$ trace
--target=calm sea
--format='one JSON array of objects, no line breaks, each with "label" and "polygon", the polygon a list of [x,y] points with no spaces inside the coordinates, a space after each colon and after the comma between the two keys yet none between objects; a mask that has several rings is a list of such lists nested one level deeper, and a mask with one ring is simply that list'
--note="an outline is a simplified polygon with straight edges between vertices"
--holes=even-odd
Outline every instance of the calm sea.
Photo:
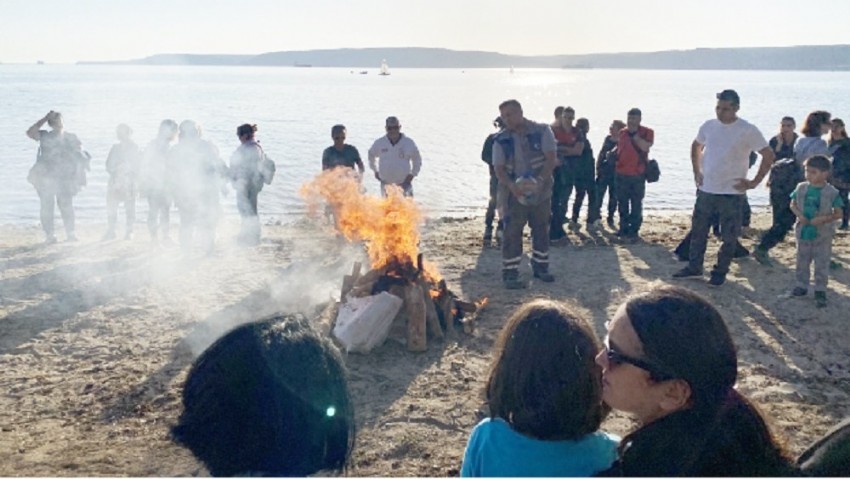
[{"label": "calm sea", "polygon": [[[792,115],[801,123],[808,111],[825,109],[840,117],[850,117],[850,72],[560,70],[517,70],[391,69],[391,76],[379,76],[377,67],[362,75],[358,70],[318,68],[98,66],[52,65],[0,65],[0,223],[38,224],[38,199],[25,177],[36,156],[37,144],[24,136],[25,129],[51,109],[63,112],[67,130],[77,134],[93,157],[89,186],[75,198],[79,221],[104,222],[106,173],[103,165],[119,122],[131,125],[136,142],[143,146],[154,137],[159,123],[164,118],[197,120],[226,160],[238,144],[234,130],[239,123],[258,123],[261,144],[278,165],[277,178],[259,197],[262,220],[293,220],[305,210],[296,190],[320,170],[321,151],[330,144],[330,127],[337,122],[347,124],[350,142],[364,155],[374,139],[382,135],[385,116],[399,116],[405,133],[416,141],[424,158],[421,176],[414,182],[416,198],[430,216],[480,215],[487,202],[488,174],[479,152],[501,101],[512,97],[522,102],[527,118],[549,122],[556,105],[570,105],[591,123],[590,141],[597,152],[612,119],[625,117],[626,110],[637,105],[643,112],[643,123],[656,131],[656,141],[651,154],[662,164],[661,182],[648,186],[647,208],[657,210],[687,210],[692,207],[694,192],[689,156],[689,147],[701,122],[713,117],[716,91],[734,87],[743,98],[740,115],[758,126],[767,137],[776,133],[781,116]],[[763,205],[768,201],[765,189],[750,192],[753,205]],[[235,214],[233,194],[222,200],[229,214]],[[377,182],[371,176],[365,181],[369,192],[377,192]],[[139,201],[140,219],[146,214],[146,202]]]}]

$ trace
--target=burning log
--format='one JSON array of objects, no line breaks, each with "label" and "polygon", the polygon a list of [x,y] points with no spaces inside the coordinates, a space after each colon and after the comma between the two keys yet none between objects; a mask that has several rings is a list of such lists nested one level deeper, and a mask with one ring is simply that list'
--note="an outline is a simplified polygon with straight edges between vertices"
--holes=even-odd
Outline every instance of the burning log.
[{"label": "burning log", "polygon": [[420,289],[421,289],[425,308],[427,328],[429,333],[436,338],[444,338],[443,329],[441,325],[434,300],[431,294],[431,287],[427,280],[423,277],[421,275],[417,282]]},{"label": "burning log", "polygon": [[352,269],[352,275],[344,275],[342,285],[340,299],[343,300],[349,294],[360,277],[361,263],[359,262],[355,262]]},{"label": "burning log", "polygon": [[422,291],[418,284],[414,283],[405,287],[404,303],[407,314],[407,347],[408,351],[417,352],[423,352],[427,350],[426,319],[426,305]]}]

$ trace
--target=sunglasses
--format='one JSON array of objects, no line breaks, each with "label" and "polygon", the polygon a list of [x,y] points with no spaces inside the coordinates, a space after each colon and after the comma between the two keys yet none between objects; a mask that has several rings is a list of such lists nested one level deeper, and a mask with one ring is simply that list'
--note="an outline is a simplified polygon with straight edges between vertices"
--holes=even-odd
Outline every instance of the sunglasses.
[{"label": "sunglasses", "polygon": [[607,360],[610,366],[613,368],[623,364],[630,364],[636,367],[644,370],[650,373],[650,377],[655,381],[662,381],[674,379],[674,375],[668,372],[662,367],[655,365],[648,361],[626,355],[619,352],[611,345],[609,338],[606,337],[604,344]]}]

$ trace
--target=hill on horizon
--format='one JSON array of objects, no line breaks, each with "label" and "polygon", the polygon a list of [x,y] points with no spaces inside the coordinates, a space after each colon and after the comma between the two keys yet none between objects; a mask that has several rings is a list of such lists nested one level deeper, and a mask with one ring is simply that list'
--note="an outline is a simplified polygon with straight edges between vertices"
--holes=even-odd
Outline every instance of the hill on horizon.
[{"label": "hill on horizon", "polygon": [[641,53],[608,53],[573,55],[522,56],[480,51],[462,51],[439,48],[405,47],[381,48],[353,48],[270,52],[253,55],[185,54],[160,54],[134,60],[98,62],[82,61],[77,64],[262,66],[298,66],[362,68],[376,68],[385,58],[391,67],[410,68],[577,68],[724,70],[850,70],[850,45],[820,45],[815,46],[723,48],[704,48]]}]

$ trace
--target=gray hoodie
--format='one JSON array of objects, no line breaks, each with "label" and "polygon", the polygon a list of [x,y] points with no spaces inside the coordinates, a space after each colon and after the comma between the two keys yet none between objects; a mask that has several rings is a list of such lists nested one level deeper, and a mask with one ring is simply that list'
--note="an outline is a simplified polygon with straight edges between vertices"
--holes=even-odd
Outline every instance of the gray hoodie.
[{"label": "gray hoodie", "polygon": [[794,158],[800,168],[803,169],[803,162],[811,156],[818,155],[831,156],[829,150],[827,143],[820,137],[800,137],[797,141],[794,148]]}]

